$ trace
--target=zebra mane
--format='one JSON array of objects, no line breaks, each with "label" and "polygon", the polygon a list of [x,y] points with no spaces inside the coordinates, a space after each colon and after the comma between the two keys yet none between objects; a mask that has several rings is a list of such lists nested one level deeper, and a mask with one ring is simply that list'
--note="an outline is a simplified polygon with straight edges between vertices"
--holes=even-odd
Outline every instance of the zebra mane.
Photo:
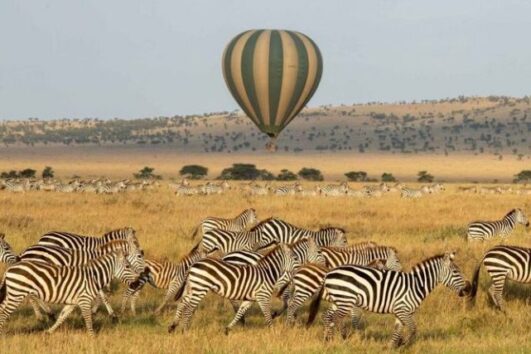
[{"label": "zebra mane", "polygon": [[444,253],[442,254],[440,254],[429,257],[419,262],[412,267],[411,272],[412,273],[414,273],[419,270],[424,266],[433,264],[434,262],[439,260],[444,259],[445,255]]},{"label": "zebra mane", "polygon": [[518,209],[513,209],[507,213],[507,214],[503,217],[506,218],[513,215],[517,212]]},{"label": "zebra mane", "polygon": [[341,232],[345,234],[346,232],[346,230],[342,228],[337,227],[333,227],[329,226],[330,227],[324,227],[319,229],[319,232],[335,230],[339,230]]},{"label": "zebra mane", "polygon": [[[271,255],[275,252],[278,252],[278,250],[281,250],[283,245],[279,244],[280,245],[277,245],[268,252],[264,254],[262,258],[258,261],[258,264],[262,263],[267,257]],[[287,246],[293,249],[293,246]],[[303,241],[307,241],[305,240],[300,240]]]},{"label": "zebra mane", "polygon": [[103,252],[114,252],[120,250],[124,252],[127,252],[127,247],[129,244],[127,241],[123,240],[115,240],[108,242],[103,245],[99,247],[99,250]]},{"label": "zebra mane", "polygon": [[274,217],[270,217],[268,218],[263,220],[258,223],[249,230],[251,232],[253,232],[257,230],[264,224],[268,223],[273,220],[279,220]]}]

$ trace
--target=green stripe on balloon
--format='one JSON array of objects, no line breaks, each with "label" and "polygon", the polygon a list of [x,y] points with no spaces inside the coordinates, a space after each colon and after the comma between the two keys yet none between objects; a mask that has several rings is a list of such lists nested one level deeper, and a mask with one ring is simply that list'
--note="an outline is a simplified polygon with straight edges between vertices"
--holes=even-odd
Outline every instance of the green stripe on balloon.
[{"label": "green stripe on balloon", "polygon": [[253,33],[248,39],[243,48],[241,66],[243,82],[247,93],[248,98],[252,106],[256,116],[262,126],[264,126],[264,118],[261,113],[259,105],[255,87],[253,65],[254,61],[254,57],[257,39],[264,30],[258,30]]},{"label": "green stripe on balloon", "polygon": [[276,126],[276,115],[277,115],[280,98],[282,84],[283,66],[283,53],[282,40],[278,30],[273,30],[270,38],[269,61],[269,103],[270,107],[269,111],[270,117],[270,124],[266,132],[271,136],[276,136],[279,132]]}]

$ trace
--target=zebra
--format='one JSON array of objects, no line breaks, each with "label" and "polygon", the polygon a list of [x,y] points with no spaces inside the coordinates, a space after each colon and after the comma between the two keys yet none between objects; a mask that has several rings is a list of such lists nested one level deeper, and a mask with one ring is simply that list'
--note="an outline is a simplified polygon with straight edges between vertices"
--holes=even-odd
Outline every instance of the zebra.
[{"label": "zebra", "polygon": [[432,193],[437,194],[443,191],[445,191],[445,188],[443,184],[439,183],[435,183],[430,186]]},{"label": "zebra", "polygon": [[349,188],[346,193],[347,196],[352,197],[368,197],[370,196],[370,192],[365,189],[357,190]]},{"label": "zebra", "polygon": [[170,300],[174,298],[184,281],[190,267],[196,262],[204,258],[205,254],[200,242],[194,246],[190,252],[186,255],[176,264],[168,262],[156,262],[152,260],[146,260],[146,266],[150,271],[148,275],[139,277],[137,281],[131,284],[124,293],[122,300],[121,312],[124,313],[127,303],[131,298],[131,309],[133,314],[136,312],[135,307],[136,300],[142,287],[147,283],[156,288],[168,290],[163,300],[154,312],[155,316],[159,314]]},{"label": "zebra", "polygon": [[264,315],[266,323],[269,327],[272,323],[271,310],[271,297],[276,283],[282,278],[289,277],[291,273],[300,264],[289,245],[279,245],[255,265],[242,266],[228,263],[218,259],[209,258],[196,262],[190,269],[186,280],[183,284],[178,294],[182,299],[178,306],[174,319],[167,329],[171,334],[182,319],[184,329],[188,328],[193,313],[206,294],[211,291],[231,300],[243,300],[234,318],[226,328],[226,335],[251,306],[253,302],[257,302]]},{"label": "zebra", "polygon": [[223,181],[219,184],[216,184],[211,182],[207,182],[201,189],[201,193],[206,195],[215,194],[221,194],[230,189],[230,185],[227,181]]},{"label": "zebra", "polygon": [[138,248],[139,245],[135,230],[130,227],[121,228],[121,229],[114,230],[107,233],[100,237],[83,236],[66,232],[55,231],[47,233],[40,238],[37,243],[38,245],[55,246],[70,249],[85,250],[95,250],[111,241],[120,240],[132,241]]},{"label": "zebra", "polygon": [[200,190],[200,187],[196,187],[185,185],[179,185],[179,186],[175,188],[175,195],[178,196],[190,196],[194,195],[199,194]]},{"label": "zebra", "polygon": [[94,335],[92,324],[92,314],[91,307],[93,302],[99,295],[104,286],[108,285],[113,277],[120,278],[125,276],[134,277],[138,276],[131,269],[123,252],[120,251],[116,253],[111,253],[94,260],[85,266],[69,267],[55,265],[41,262],[23,261],[16,263],[7,269],[0,292],[0,334],[3,333],[4,326],[11,315],[25,298],[29,296],[34,296],[45,302],[60,304],[65,304],[56,322],[47,332],[52,333],[59,327],[78,305],[81,310],[90,337]]},{"label": "zebra", "polygon": [[313,237],[317,242],[319,246],[343,246],[346,244],[345,229],[331,227],[323,228],[318,231],[314,231],[297,227],[277,218],[272,217],[261,222],[253,227],[249,232],[261,231],[263,239],[273,240],[275,244],[283,243],[290,244],[302,239]]},{"label": "zebra", "polygon": [[252,195],[261,196],[268,195],[270,191],[271,187],[268,185],[263,186],[259,185],[250,185],[248,188],[249,194]]},{"label": "zebra", "polygon": [[340,247],[334,249],[323,247],[321,252],[325,261],[325,266],[314,265],[310,264],[304,265],[296,271],[293,277],[293,291],[287,291],[286,287],[278,292],[282,294],[284,305],[278,315],[288,309],[288,323],[293,323],[297,311],[308,299],[317,294],[324,280],[325,275],[328,270],[344,265],[354,265],[367,266],[377,261],[383,261],[383,266],[387,269],[401,272],[402,266],[394,248],[382,246],[371,246],[370,243],[362,243],[348,250],[342,251]]},{"label": "zebra", "polygon": [[481,265],[483,265],[492,280],[492,283],[488,290],[488,292],[493,302],[498,309],[505,312],[505,302],[503,298],[504,287],[507,279],[522,283],[531,283],[531,248],[505,245],[498,245],[487,251],[478,265],[475,270],[472,282],[472,287],[470,297],[474,302],[477,292],[478,284]]},{"label": "zebra", "polygon": [[518,223],[529,227],[529,221],[521,209],[517,208],[510,211],[500,220],[494,221],[476,221],[469,224],[467,230],[467,240],[480,240],[482,241],[487,240],[496,236],[501,236],[503,240],[510,235]]},{"label": "zebra", "polygon": [[201,244],[206,254],[209,255],[217,251],[221,252],[223,254],[241,250],[246,251],[252,251],[265,248],[274,243],[275,240],[271,237],[264,237],[261,231],[247,232],[249,231],[239,232],[234,232],[217,229],[206,231],[203,237]]},{"label": "zebra", "polygon": [[24,184],[11,181],[4,181],[4,186],[5,190],[16,193],[24,193],[26,190]]},{"label": "zebra", "polygon": [[254,225],[258,221],[256,211],[254,208],[250,208],[243,211],[238,215],[236,217],[227,219],[223,218],[215,217],[208,217],[203,220],[199,226],[195,228],[191,238],[194,239],[198,232],[200,227],[201,228],[203,236],[207,231],[217,229],[229,231],[238,232],[244,231],[248,226]]},{"label": "zebra", "polygon": [[13,264],[19,261],[20,259],[13,251],[11,246],[5,239],[5,235],[4,233],[0,233],[0,262],[9,265]]},{"label": "zebra", "polygon": [[320,187],[321,195],[328,196],[345,196],[347,193],[349,189],[348,183],[346,182],[342,182],[341,184],[337,185],[325,185],[324,187]]},{"label": "zebra", "polygon": [[377,186],[364,186],[362,190],[366,192],[368,196],[378,198],[382,197],[384,193],[386,193],[390,191],[390,189],[388,185],[384,182]]},{"label": "zebra", "polygon": [[427,193],[421,189],[415,189],[406,187],[402,187],[401,190],[401,198],[410,198],[415,199],[420,198],[425,194]]},{"label": "zebra", "polygon": [[302,186],[297,182],[291,185],[287,185],[276,188],[273,192],[275,195],[280,196],[290,195],[294,195],[298,192],[302,192]]},{"label": "zebra", "polygon": [[[454,262],[455,252],[446,252],[445,254],[433,256],[415,265],[409,273],[399,272],[390,270],[386,271],[360,266],[345,265],[334,269],[327,273],[319,294],[311,303],[308,325],[314,322],[322,297],[333,304],[324,315],[325,335],[326,340],[331,339],[335,326],[340,324],[340,320],[346,315],[355,311],[355,324],[361,313],[361,309],[377,313],[392,313],[396,317],[395,328],[392,338],[392,346],[395,347],[412,342],[416,333],[416,326],[413,316],[420,304],[438,284],[442,283],[462,296],[469,294],[471,286],[465,279],[458,267]],[[404,325],[408,330],[408,336],[403,339],[402,332]]]}]

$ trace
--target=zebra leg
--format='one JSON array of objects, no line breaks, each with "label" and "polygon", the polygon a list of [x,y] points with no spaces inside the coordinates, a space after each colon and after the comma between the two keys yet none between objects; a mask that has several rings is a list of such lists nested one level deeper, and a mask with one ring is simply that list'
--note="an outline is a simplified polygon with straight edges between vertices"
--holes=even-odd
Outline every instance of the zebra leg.
[{"label": "zebra leg", "polygon": [[206,295],[208,291],[201,289],[193,289],[196,291],[192,293],[190,289],[184,289],[187,293],[179,304],[177,308],[175,316],[173,321],[168,328],[169,333],[173,332],[181,320],[183,318],[183,331],[189,328],[191,318],[197,307],[201,301]]},{"label": "zebra leg", "polygon": [[114,312],[111,306],[107,297],[103,291],[104,290],[100,290],[98,295],[95,300],[96,304],[92,309],[92,313],[94,313],[94,307],[96,310],[98,309],[100,300],[104,305],[106,308],[108,313],[111,318],[113,323],[116,323],[118,320],[118,318]]},{"label": "zebra leg", "polygon": [[291,291],[290,287],[286,287],[284,291],[280,296],[283,302],[283,306],[279,311],[275,311],[271,314],[273,319],[281,315],[288,309],[290,300],[291,298]]},{"label": "zebra leg", "polygon": [[17,309],[20,304],[24,300],[24,296],[11,297],[7,294],[5,299],[0,305],[0,335],[2,335],[4,326],[7,322],[11,314]]},{"label": "zebra leg", "polygon": [[402,345],[403,343],[403,339],[402,335],[403,327],[404,327],[402,322],[399,318],[398,315],[395,321],[394,331],[392,337],[391,346],[392,348],[396,348]]},{"label": "zebra leg", "polygon": [[243,301],[233,319],[226,328],[225,331],[226,336],[230,331],[233,326],[239,321],[241,317],[243,317],[247,310],[252,306],[253,302],[251,301]]},{"label": "zebra leg", "polygon": [[295,290],[289,301],[287,316],[287,323],[289,324],[293,324],[295,323],[296,315],[297,310],[300,308],[309,297],[307,294],[302,292],[295,289]]},{"label": "zebra leg", "polygon": [[341,335],[343,339],[347,339],[350,334],[350,327],[346,325],[342,325],[343,320],[345,316],[352,312],[345,308],[338,308],[333,319],[337,328],[341,328]]},{"label": "zebra leg", "polygon": [[323,315],[324,329],[325,327],[324,337],[325,341],[330,341],[333,337],[335,330],[335,324],[334,320],[335,318],[335,314],[337,310],[337,307],[334,303]]},{"label": "zebra leg", "polygon": [[180,285],[178,282],[172,281],[169,286],[168,290],[162,302],[156,309],[154,312],[155,315],[159,315],[169,301],[170,301],[174,298],[178,291],[180,287]]},{"label": "zebra leg", "polygon": [[140,292],[137,292],[132,295],[130,305],[132,314],[135,315],[136,315],[136,302],[140,294]]},{"label": "zebra leg", "polygon": [[92,314],[91,305],[92,301],[88,299],[82,299],[78,304],[85,322],[86,327],[89,334],[89,336],[93,337],[94,335],[93,327]]},{"label": "zebra leg", "polygon": [[351,315],[352,319],[351,323],[353,328],[358,329],[362,313],[362,311],[360,308],[356,307],[354,307],[351,311]]},{"label": "zebra leg", "polygon": [[76,305],[66,305],[62,310],[59,315],[55,323],[46,331],[47,333],[52,334],[66,319],[72,312],[76,307]]},{"label": "zebra leg", "polygon": [[272,324],[271,303],[271,294],[258,294],[257,298],[256,300],[264,316],[266,324],[269,328]]},{"label": "zebra leg", "polygon": [[403,324],[407,327],[408,331],[408,333],[403,342],[404,345],[407,345],[413,342],[416,336],[417,329],[416,326],[415,322],[412,316],[412,314],[403,314],[405,315],[400,315],[400,319]]},{"label": "zebra leg", "polygon": [[30,303],[32,307],[36,317],[37,321],[43,321],[43,316],[40,310],[41,308],[41,307],[36,298],[31,295],[27,298]]},{"label": "zebra leg", "polygon": [[503,312],[505,312],[505,302],[503,298],[503,293],[506,277],[505,273],[501,276],[493,277],[492,280],[492,284],[489,289],[488,292],[492,300],[497,308]]},{"label": "zebra leg", "polygon": [[[238,301],[234,300],[230,300],[232,306],[235,314],[237,313],[240,307],[240,303]],[[239,323],[243,326],[245,326],[245,316],[242,316],[239,321]]]}]

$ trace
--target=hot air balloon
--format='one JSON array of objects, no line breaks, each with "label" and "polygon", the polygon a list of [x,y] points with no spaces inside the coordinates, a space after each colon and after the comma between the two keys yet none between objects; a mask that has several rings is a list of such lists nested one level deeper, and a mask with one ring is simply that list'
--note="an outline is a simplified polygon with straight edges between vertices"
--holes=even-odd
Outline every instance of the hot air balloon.
[{"label": "hot air balloon", "polygon": [[267,134],[272,139],[266,146],[271,152],[276,150],[275,141],[283,129],[291,122],[307,103],[315,92],[319,84],[323,68],[321,53],[315,43],[307,36],[299,32],[283,30],[248,30],[234,37],[225,48],[222,61],[222,71],[229,90],[234,98],[245,113],[261,131]]}]

